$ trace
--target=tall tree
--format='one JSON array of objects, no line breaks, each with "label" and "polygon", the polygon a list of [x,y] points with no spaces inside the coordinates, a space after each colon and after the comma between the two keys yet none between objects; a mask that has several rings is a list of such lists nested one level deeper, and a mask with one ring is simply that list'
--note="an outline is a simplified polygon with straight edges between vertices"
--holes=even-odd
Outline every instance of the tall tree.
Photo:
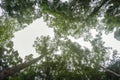
[{"label": "tall tree", "polygon": [[[115,77],[116,75],[110,70],[109,70],[102,66],[101,68],[101,65],[103,65],[106,58],[107,50],[107,48],[103,46],[104,42],[101,41],[101,36],[100,38],[99,34],[97,38],[92,40],[88,38],[91,43],[92,47],[91,51],[85,47],[83,50],[79,44],[68,39],[67,40],[69,34],[77,38],[81,36],[83,32],[88,33],[89,29],[96,28],[94,29],[100,30],[102,29],[108,31],[112,31],[116,27],[118,30],[119,26],[120,17],[119,13],[120,9],[119,0],[98,0],[100,1],[92,0],[72,0],[68,2],[64,2],[64,3],[59,0],[55,0],[51,1],[47,0],[23,0],[25,1],[17,0],[2,0],[0,4],[0,7],[5,10],[3,11],[5,12],[7,17],[1,17],[0,38],[0,43],[1,51],[7,50],[5,48],[1,47],[2,45],[3,44],[13,36],[13,33],[16,29],[16,25],[18,30],[21,26],[16,23],[20,23],[20,25],[29,24],[35,19],[39,18],[42,15],[49,26],[54,28],[55,34],[55,38],[57,38],[51,41],[49,37],[42,37],[42,40],[38,38],[34,45],[36,49],[36,52],[39,53],[40,57],[34,59],[30,59],[31,57],[32,56],[27,57],[27,62],[21,64],[17,64],[20,63],[15,61],[10,61],[9,58],[14,58],[15,57],[11,55],[15,55],[18,56],[18,53],[13,51],[12,49],[6,51],[10,52],[15,54],[10,54],[8,60],[10,64],[16,65],[12,67],[6,63],[5,64],[7,65],[0,64],[6,68],[0,72],[1,78],[2,79],[4,79],[15,74],[17,72],[21,73],[20,72],[23,68],[23,77],[24,77],[28,76],[29,78],[18,78],[21,79],[28,79],[32,78],[28,75],[33,72],[36,75],[31,75],[32,77],[36,77],[37,74],[37,78],[42,77],[42,79],[47,79],[45,80],[54,79],[60,79],[62,76],[62,79],[67,79],[69,80],[70,78],[75,79],[79,78],[83,80],[90,79],[95,79],[100,77],[102,79],[100,80],[105,79],[104,72],[100,69],[102,68],[106,70],[111,74],[114,74]],[[41,59],[42,58],[43,58],[39,64],[37,65],[36,69],[42,71],[40,72],[35,72],[33,71],[37,71],[33,69],[30,73],[29,70],[30,69],[34,67],[30,66],[35,63]],[[53,55],[58,51],[62,52],[59,56]],[[100,21],[99,19],[101,15],[103,19]],[[62,38],[59,37],[63,36],[67,39]],[[103,23],[106,25],[99,25]],[[5,57],[3,59],[8,57],[3,56]],[[93,72],[95,73],[97,74],[93,74]],[[5,60],[2,61],[6,61],[6,58]],[[60,65],[65,64],[62,66]]]},{"label": "tall tree", "polygon": [[[15,64],[15,66],[9,67],[5,69],[0,72],[0,76],[1,80],[3,80],[9,77],[10,80],[20,79],[20,80],[24,79],[28,79],[32,78],[32,79],[36,78],[48,80],[65,79],[69,80],[72,79],[76,79],[80,78],[82,80],[88,79],[93,80],[93,79],[95,80],[98,78],[102,80],[106,79],[105,78],[104,71],[101,70],[104,69],[106,70],[107,69],[100,66],[103,65],[106,60],[106,56],[107,52],[108,49],[103,46],[103,42],[101,40],[99,36],[96,39],[91,41],[93,47],[92,51],[86,48],[83,49],[79,44],[68,39],[58,40],[60,39],[52,39],[51,41],[50,37],[42,37],[42,39],[38,38],[36,39],[34,47],[36,48],[37,54],[38,52],[40,56],[36,58],[32,59],[32,55],[30,55],[27,57],[26,58],[26,62],[20,64],[17,62],[19,64]],[[110,69],[108,72],[112,75],[113,74]],[[58,53],[59,51],[59,54],[55,54]],[[19,74],[17,75],[14,74]],[[21,71],[22,69],[22,73]],[[39,63],[36,63],[37,62]],[[34,64],[36,65],[33,65]],[[13,76],[14,75],[16,76]]]},{"label": "tall tree", "polygon": [[[53,46],[53,48],[52,47],[53,43],[51,46],[52,41],[48,41],[49,39],[49,37],[45,38],[44,37],[40,40],[39,38],[39,43],[43,45],[39,46],[40,52],[41,50],[43,54],[42,54],[38,57],[34,59],[30,60],[29,60],[30,58],[29,57],[25,58],[29,61],[23,63],[19,64],[19,62],[16,62],[16,57],[18,57],[18,52],[14,51],[16,52],[13,52],[13,49],[9,49],[11,50],[5,53],[10,53],[8,52],[12,53],[10,55],[6,57],[5,56],[1,57],[3,58],[2,62],[3,60],[3,63],[0,63],[3,65],[1,65],[3,68],[4,64],[3,64],[4,62],[6,66],[7,64],[7,67],[0,72],[0,79],[3,80],[4,80],[10,76],[14,75],[15,73],[19,73],[21,70],[26,68],[32,65],[33,64],[34,64],[42,58],[48,54],[53,53],[56,48],[54,48],[56,46]],[[9,46],[13,47],[13,44],[9,44]],[[18,58],[17,58],[18,61],[21,61],[21,57],[20,59]],[[1,51],[5,50],[3,49],[5,48],[1,49]],[[15,56],[15,60],[11,60],[14,59]],[[1,56],[3,55],[2,53]],[[37,47],[36,48],[37,50]],[[6,60],[7,59],[9,60]]]}]

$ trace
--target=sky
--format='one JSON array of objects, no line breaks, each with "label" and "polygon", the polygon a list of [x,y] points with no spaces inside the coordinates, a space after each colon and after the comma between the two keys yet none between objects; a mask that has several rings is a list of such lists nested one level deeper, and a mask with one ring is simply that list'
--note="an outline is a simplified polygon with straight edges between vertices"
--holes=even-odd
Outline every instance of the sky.
[{"label": "sky", "polygon": [[[45,36],[50,35],[48,36],[54,37],[54,32],[52,28],[48,28],[48,27],[44,21],[43,22],[43,18],[41,18],[34,21],[34,22],[24,29],[14,33],[14,36],[16,36],[12,39],[14,43],[14,49],[17,50],[18,50],[18,53],[19,51],[21,57],[24,58],[26,55],[33,54],[35,58],[36,57],[38,56],[33,47],[34,42],[36,38],[36,37],[40,37],[41,35]],[[108,47],[106,46],[112,47],[117,50],[120,51],[119,48],[120,50],[120,41],[116,41],[118,40],[114,39],[114,36],[113,33],[107,35],[103,34],[102,38],[103,36],[103,41],[105,41],[105,46]],[[84,46],[90,49],[91,49],[91,46],[89,42],[85,42],[83,38],[77,39],[75,39],[71,37],[71,39],[73,42],[77,42],[84,47]],[[97,33],[95,30],[92,30],[92,34],[94,37]]]},{"label": "sky", "polygon": [[53,29],[52,28],[48,28],[46,24],[43,20],[43,18],[42,18],[35,20],[35,21],[24,29],[14,33],[14,38],[12,40],[14,43],[14,49],[17,50],[18,50],[18,51],[23,58],[27,55],[32,54],[30,53],[34,54],[34,57],[37,57],[37,55],[34,48],[33,47],[34,42],[37,36],[38,37],[39,37],[43,35],[45,36],[50,35],[52,38],[54,36]]}]

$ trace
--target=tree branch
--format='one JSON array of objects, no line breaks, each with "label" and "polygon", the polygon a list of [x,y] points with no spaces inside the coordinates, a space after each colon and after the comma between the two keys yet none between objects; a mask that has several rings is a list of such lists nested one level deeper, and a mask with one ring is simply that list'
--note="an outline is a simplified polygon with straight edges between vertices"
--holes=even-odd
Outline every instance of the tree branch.
[{"label": "tree branch", "polygon": [[105,66],[100,66],[101,68],[108,72],[113,74],[118,77],[120,77],[120,74],[117,73],[111,70],[104,67]]}]

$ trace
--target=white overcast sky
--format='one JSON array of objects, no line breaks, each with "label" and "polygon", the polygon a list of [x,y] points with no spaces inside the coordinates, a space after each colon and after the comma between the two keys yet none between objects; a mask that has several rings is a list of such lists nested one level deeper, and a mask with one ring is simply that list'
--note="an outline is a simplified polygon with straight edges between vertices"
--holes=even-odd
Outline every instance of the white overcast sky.
[{"label": "white overcast sky", "polygon": [[24,56],[32,53],[32,54],[36,55],[34,48],[32,47],[36,38],[36,37],[40,37],[42,35],[46,36],[49,35],[52,37],[54,36],[53,29],[52,28],[48,28],[46,24],[43,20],[43,18],[41,18],[34,21],[34,22],[24,29],[20,31],[14,33],[14,37],[15,36],[12,40],[14,41],[14,48],[16,51],[17,49],[20,54],[20,56],[24,57]]},{"label": "white overcast sky", "polygon": [[[43,22],[43,18],[41,18],[34,21],[34,22],[24,29],[20,31],[14,33],[14,36],[16,36],[12,39],[14,43],[14,49],[17,50],[18,50],[18,51],[23,58],[27,55],[32,54],[30,53],[34,54],[34,57],[37,57],[37,55],[34,48],[33,47],[34,42],[36,38],[36,37],[40,37],[42,35],[46,36],[49,35],[52,37],[54,37],[54,33],[52,28],[48,28],[48,27],[44,21]],[[119,51],[120,47],[120,41],[115,40],[112,32],[111,34],[110,34],[107,35],[103,34],[103,41],[105,41],[105,46],[113,47],[113,49],[115,49]],[[78,40],[72,39],[72,40],[77,42],[81,44],[83,46],[87,46],[85,47],[92,48],[90,47],[91,45],[89,43],[84,41],[83,38],[79,38],[81,39],[76,39]],[[94,30],[92,30],[93,35],[96,34],[96,31]]]}]

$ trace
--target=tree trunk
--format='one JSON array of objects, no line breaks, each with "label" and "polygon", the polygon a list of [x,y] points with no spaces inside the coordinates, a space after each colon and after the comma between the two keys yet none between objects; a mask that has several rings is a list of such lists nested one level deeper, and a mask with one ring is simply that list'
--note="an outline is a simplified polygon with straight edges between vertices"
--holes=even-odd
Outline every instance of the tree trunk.
[{"label": "tree trunk", "polygon": [[8,77],[13,75],[23,69],[28,67],[33,64],[37,62],[46,55],[41,55],[43,56],[40,56],[36,58],[33,58],[35,59],[28,61],[30,62],[25,62],[21,64],[14,66],[10,68],[8,68],[0,72],[0,80],[6,80],[7,77],[8,79]]}]

